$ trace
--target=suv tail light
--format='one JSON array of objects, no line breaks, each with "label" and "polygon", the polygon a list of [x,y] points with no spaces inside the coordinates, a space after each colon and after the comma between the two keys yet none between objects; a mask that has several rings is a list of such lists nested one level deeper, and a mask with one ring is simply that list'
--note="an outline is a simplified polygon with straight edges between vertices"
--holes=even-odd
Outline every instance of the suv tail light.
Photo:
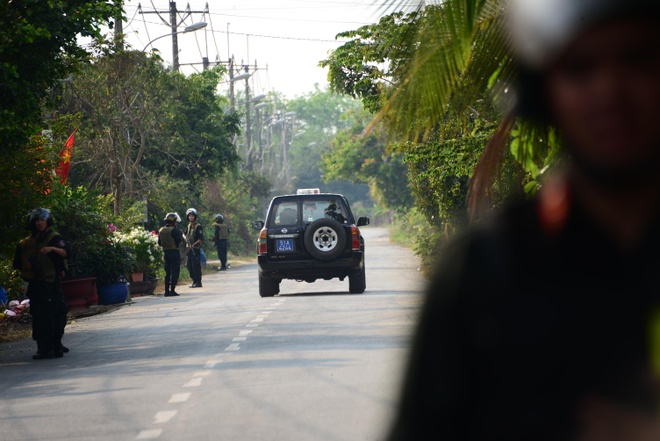
[{"label": "suv tail light", "polygon": [[258,250],[259,254],[267,254],[267,230],[266,228],[262,228],[259,235],[258,246]]},{"label": "suv tail light", "polygon": [[352,250],[360,250],[360,246],[359,231],[357,226],[353,225],[351,226],[352,246]]}]

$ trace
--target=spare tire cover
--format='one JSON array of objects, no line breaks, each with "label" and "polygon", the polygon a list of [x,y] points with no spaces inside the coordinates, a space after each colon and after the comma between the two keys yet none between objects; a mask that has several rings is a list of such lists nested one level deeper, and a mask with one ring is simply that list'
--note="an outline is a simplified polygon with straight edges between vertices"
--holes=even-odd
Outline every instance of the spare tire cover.
[{"label": "spare tire cover", "polygon": [[326,261],[335,259],[342,253],[346,246],[346,232],[343,226],[338,221],[328,218],[322,218],[313,222],[307,226],[304,236],[304,244],[307,251],[313,258]]}]

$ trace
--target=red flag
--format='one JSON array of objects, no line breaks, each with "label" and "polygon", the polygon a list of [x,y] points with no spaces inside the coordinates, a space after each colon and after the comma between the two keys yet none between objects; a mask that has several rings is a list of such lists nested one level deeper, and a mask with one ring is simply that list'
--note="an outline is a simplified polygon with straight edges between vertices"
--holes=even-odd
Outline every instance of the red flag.
[{"label": "red flag", "polygon": [[66,184],[69,172],[72,152],[74,141],[74,135],[76,131],[75,129],[69,137],[66,142],[63,149],[60,154],[61,159],[59,164],[55,170],[55,175],[60,177],[60,181],[62,184]]}]

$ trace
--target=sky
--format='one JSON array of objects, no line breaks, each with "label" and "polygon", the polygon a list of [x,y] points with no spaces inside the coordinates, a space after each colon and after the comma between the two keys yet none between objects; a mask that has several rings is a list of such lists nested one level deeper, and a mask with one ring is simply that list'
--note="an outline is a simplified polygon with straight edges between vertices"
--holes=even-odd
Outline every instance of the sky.
[{"label": "sky", "polygon": [[[203,21],[207,23],[206,28],[195,32],[178,34],[180,72],[187,74],[202,71],[202,57],[207,56],[212,66],[217,60],[226,65],[232,55],[237,65],[247,65],[252,76],[249,82],[252,96],[278,90],[289,100],[313,92],[316,83],[323,90],[327,85],[327,70],[318,66],[319,61],[327,58],[329,51],[337,48],[346,40],[338,41],[334,38],[340,32],[357,29],[362,26],[376,22],[383,13],[378,0],[340,0],[336,1],[316,0],[190,0],[175,2],[178,13],[179,32],[191,24]],[[172,43],[170,21],[169,0],[125,0],[126,21],[124,27],[125,40],[133,49],[142,50],[153,40],[147,49],[156,48],[168,66],[172,64]],[[208,4],[208,14],[194,11],[204,11]]]}]

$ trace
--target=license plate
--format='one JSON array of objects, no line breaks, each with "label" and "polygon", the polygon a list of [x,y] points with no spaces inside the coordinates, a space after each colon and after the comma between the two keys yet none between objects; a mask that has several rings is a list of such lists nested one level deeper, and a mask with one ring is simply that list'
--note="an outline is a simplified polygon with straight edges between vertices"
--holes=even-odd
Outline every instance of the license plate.
[{"label": "license plate", "polygon": [[276,251],[279,252],[293,252],[294,250],[294,240],[292,239],[277,239],[276,242]]}]

